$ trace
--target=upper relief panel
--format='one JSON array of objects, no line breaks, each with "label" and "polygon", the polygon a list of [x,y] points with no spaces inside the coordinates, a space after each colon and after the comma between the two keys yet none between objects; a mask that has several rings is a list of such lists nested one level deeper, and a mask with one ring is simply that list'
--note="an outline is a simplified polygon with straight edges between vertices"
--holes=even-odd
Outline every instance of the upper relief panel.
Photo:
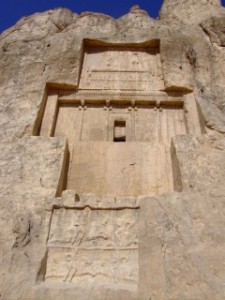
[{"label": "upper relief panel", "polygon": [[164,86],[162,70],[159,49],[159,47],[131,48],[133,47],[92,47],[94,46],[85,48],[83,65],[79,87],[80,89],[105,90],[129,90],[146,91],[163,90]]}]

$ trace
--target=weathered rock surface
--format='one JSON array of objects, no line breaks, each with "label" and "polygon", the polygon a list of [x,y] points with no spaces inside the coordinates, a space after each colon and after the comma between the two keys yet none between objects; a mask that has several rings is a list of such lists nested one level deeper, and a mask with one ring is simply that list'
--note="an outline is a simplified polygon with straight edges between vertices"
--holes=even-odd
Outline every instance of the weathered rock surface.
[{"label": "weathered rock surface", "polygon": [[[61,8],[21,19],[17,24],[0,35],[0,211],[0,300],[96,299],[181,300],[225,299],[225,255],[224,251],[225,243],[225,136],[225,49],[225,11],[219,0],[205,1],[165,0],[159,17],[156,21],[136,6],[128,14],[116,20],[106,15],[88,12],[80,15]],[[144,143],[150,143],[152,139],[151,132],[163,137],[159,149],[165,148],[165,157],[157,161],[163,165],[164,158],[169,159],[167,176],[172,176],[170,188],[165,187],[165,178],[158,175],[152,194],[147,186],[147,195],[128,193],[119,195],[117,190],[113,193],[100,195],[85,187],[82,195],[68,188],[65,181],[68,164],[74,162],[71,149],[84,149],[78,172],[90,169],[83,157],[90,154],[85,146],[95,151],[103,149],[103,144],[85,144],[85,134],[81,135],[82,143],[76,146],[77,140],[71,140],[76,128],[69,128],[66,122],[72,116],[61,113],[64,124],[61,129],[69,131],[67,136],[45,133],[51,118],[58,124],[50,107],[50,117],[46,112],[51,99],[66,106],[78,103],[83,116],[89,108],[89,99],[98,101],[102,111],[113,111],[115,103],[129,104],[130,113],[137,116],[129,121],[136,126],[136,133],[130,135],[133,149],[145,149]],[[102,87],[99,92],[87,88],[89,69],[82,68],[85,45],[110,48],[116,55],[110,66],[103,64],[104,72],[119,73],[114,90],[110,89],[104,77],[94,77],[106,82],[106,88]],[[145,69],[147,64],[129,69],[132,82],[134,74],[139,73],[144,89],[137,90],[138,84],[134,84],[127,90],[122,68],[123,55],[117,48],[132,52],[129,56],[143,58],[142,52],[145,47],[157,48],[155,54],[150,53],[153,62],[160,58],[157,68],[161,71]],[[184,118],[177,122],[179,114],[173,119],[165,108],[168,102],[176,108],[177,102],[184,103]],[[151,109],[148,120],[138,136],[137,110],[145,119],[146,107],[140,108],[146,100]],[[164,115],[162,130],[150,129],[149,125],[155,111]],[[129,170],[124,173],[128,182],[136,164],[140,164],[138,160],[129,162]],[[114,139],[123,139],[124,132],[119,123]],[[177,130],[179,122],[185,122],[187,129]],[[129,147],[125,145],[128,159],[137,159],[129,154]],[[165,120],[175,120],[173,130]],[[147,81],[152,79],[154,89],[150,90]],[[142,146],[136,148],[135,143],[138,139]],[[94,113],[91,119],[95,120],[99,117]],[[116,66],[116,56],[121,66]],[[155,175],[151,173],[149,177],[152,181]],[[41,129],[44,136],[38,136]],[[85,87],[81,91],[80,82]],[[145,82],[145,73],[149,76]],[[44,129],[44,117],[47,125]],[[99,136],[95,131],[93,137]],[[95,168],[92,175],[95,179]],[[74,163],[76,169],[79,162]]]}]

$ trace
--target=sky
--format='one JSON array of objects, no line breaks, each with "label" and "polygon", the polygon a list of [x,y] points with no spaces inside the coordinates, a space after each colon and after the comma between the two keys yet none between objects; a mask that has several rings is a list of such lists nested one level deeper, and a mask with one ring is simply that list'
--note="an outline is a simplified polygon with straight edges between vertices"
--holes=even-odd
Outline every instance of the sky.
[{"label": "sky", "polygon": [[[65,7],[70,9],[78,14],[84,11],[89,11],[103,13],[113,16],[115,19],[125,14],[129,11],[130,7],[136,4],[140,6],[144,10],[148,11],[149,15],[153,17],[157,17],[162,4],[163,0],[0,0],[0,33],[4,30],[14,25],[21,17],[30,15],[37,12],[41,12],[50,9],[60,7]],[[225,0],[222,0],[223,5],[225,5]]]}]

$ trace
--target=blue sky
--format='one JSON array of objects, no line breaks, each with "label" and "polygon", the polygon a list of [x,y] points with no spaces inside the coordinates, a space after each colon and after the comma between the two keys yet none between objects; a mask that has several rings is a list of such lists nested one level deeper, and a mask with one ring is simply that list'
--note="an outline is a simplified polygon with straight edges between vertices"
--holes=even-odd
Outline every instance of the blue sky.
[{"label": "blue sky", "polygon": [[[68,8],[77,13],[85,11],[101,12],[112,16],[116,18],[120,17],[128,12],[130,7],[136,4],[140,6],[143,9],[147,10],[149,14],[153,17],[157,16],[163,1],[164,0],[0,0],[0,32],[10,27],[16,23],[21,17],[25,16],[30,15],[36,12],[40,12],[44,11],[48,9],[59,7],[64,7]],[[223,5],[225,5],[225,0],[222,0]]]}]

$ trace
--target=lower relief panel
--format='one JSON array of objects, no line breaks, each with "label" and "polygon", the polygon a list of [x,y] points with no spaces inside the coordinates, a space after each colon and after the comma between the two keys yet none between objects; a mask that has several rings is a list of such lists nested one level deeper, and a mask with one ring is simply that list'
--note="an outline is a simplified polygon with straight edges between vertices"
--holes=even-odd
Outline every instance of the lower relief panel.
[{"label": "lower relief panel", "polygon": [[45,282],[50,283],[62,283],[109,284],[118,284],[127,286],[136,286],[138,281],[138,209],[127,208],[125,209],[92,209],[88,207],[79,209],[68,209],[64,208],[58,209],[54,209],[53,212],[48,243],[47,247],[48,251],[46,266]]}]

